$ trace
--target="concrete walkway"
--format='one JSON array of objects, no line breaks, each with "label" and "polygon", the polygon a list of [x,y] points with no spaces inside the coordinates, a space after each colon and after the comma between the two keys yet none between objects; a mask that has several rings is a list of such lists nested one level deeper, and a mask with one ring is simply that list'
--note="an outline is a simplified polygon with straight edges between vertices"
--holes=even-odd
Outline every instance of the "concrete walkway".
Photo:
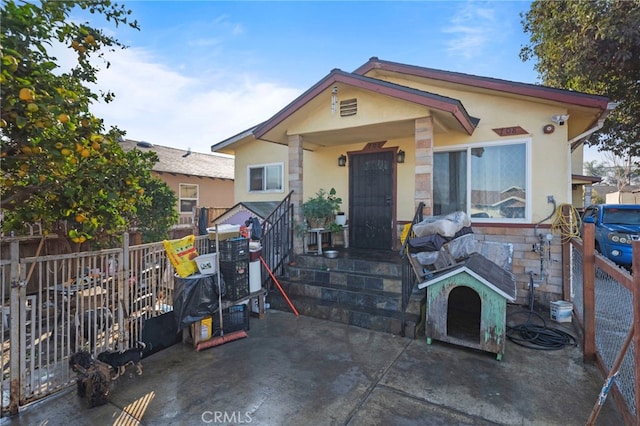
[{"label": "concrete walkway", "polygon": [[[145,358],[143,376],[135,376],[133,367],[129,367],[126,375],[114,383],[110,404],[88,410],[73,388],[28,407],[17,416],[1,423],[21,425],[188,425],[211,424],[292,425],[563,425],[585,425],[604,381],[594,367],[583,365],[580,348],[568,347],[555,351],[532,350],[508,342],[502,361],[497,361],[494,355],[437,342],[429,346],[422,340],[413,340],[270,309],[263,320],[251,318],[250,337],[198,352],[186,344],[178,344]],[[624,422],[609,397],[598,418],[597,425],[618,425]]]}]

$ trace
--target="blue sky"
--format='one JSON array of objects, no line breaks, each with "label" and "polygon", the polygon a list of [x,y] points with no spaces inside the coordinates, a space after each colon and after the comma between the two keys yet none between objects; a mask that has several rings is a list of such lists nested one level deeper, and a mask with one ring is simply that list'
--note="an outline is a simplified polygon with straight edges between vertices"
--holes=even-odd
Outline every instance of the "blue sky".
[{"label": "blue sky", "polygon": [[96,105],[93,111],[109,125],[116,125],[127,132],[127,138],[208,153],[212,145],[267,119],[335,68],[351,72],[374,56],[390,61],[529,83],[538,82],[532,62],[523,63],[519,57],[520,48],[529,41],[522,29],[520,13],[529,10],[530,1],[327,1],[321,2],[299,1],[123,1],[140,25],[141,31],[103,26],[105,30],[130,47],[108,55],[112,67],[99,73],[99,85],[114,92],[117,100],[107,105]]}]

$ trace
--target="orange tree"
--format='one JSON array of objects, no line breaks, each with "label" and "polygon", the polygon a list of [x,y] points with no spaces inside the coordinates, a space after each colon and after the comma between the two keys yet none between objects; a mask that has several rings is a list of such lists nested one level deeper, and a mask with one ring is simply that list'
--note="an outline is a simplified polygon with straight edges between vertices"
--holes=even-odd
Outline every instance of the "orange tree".
[{"label": "orange tree", "polygon": [[[108,67],[103,52],[126,46],[97,28],[68,19],[75,7],[100,16],[116,26],[127,25],[138,30],[138,22],[130,20],[131,11],[110,1],[42,1],[38,4],[3,0],[0,18],[1,94],[0,117],[0,204],[3,232],[22,233],[26,224],[40,223],[45,233],[54,232],[65,235],[76,244],[91,240],[94,246],[108,246],[133,226],[164,226],[177,218],[175,194],[151,175],[151,169],[157,158],[154,153],[124,152],[117,141],[125,134],[116,127],[106,130],[101,119],[89,112],[92,102],[100,100],[108,102],[115,96],[110,92],[95,93],[88,86],[96,81],[96,58]],[[69,71],[60,70],[50,50],[57,43],[75,51],[77,60]],[[140,217],[148,218],[152,211],[164,220],[142,224]],[[164,229],[155,229],[161,235]]]}]

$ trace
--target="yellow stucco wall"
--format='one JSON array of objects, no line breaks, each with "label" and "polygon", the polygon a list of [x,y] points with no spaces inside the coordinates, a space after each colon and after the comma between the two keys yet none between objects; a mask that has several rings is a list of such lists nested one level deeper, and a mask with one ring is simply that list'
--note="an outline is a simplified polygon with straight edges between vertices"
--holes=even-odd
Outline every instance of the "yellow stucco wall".
[{"label": "yellow stucco wall", "polygon": [[[527,190],[530,194],[530,213],[528,223],[536,223],[547,217],[552,211],[553,205],[547,202],[547,196],[552,195],[558,205],[572,202],[571,177],[579,153],[574,154],[573,162],[567,141],[568,123],[562,126],[551,122],[551,115],[567,113],[566,109],[546,103],[528,100],[512,96],[499,96],[494,93],[469,92],[399,80],[399,84],[407,85],[411,84],[422,90],[461,100],[469,115],[481,118],[477,128],[471,136],[459,130],[439,131],[437,124],[434,136],[434,151],[459,147],[465,147],[480,143],[494,143],[501,144],[516,141],[527,141],[530,154],[527,175]],[[288,134],[302,134],[340,129],[359,128],[366,125],[428,116],[432,113],[426,107],[360,89],[340,87],[340,99],[356,98],[358,102],[358,115],[351,117],[341,117],[337,114],[332,114],[327,102],[311,102],[286,123]],[[287,146],[261,141],[247,144],[240,145],[236,152],[235,201],[282,199],[288,191]],[[344,201],[343,208],[348,211],[348,167],[337,167],[337,157],[349,151],[359,151],[368,143],[377,140],[363,140],[361,142],[333,147],[315,147],[313,152],[304,151],[304,201],[320,188],[329,189],[334,186]],[[406,152],[406,161],[397,167],[397,221],[409,221],[414,215],[415,160],[413,131],[405,136],[387,140],[384,147],[398,147]],[[285,168],[285,190],[280,194],[248,194],[247,189],[247,165],[281,162]],[[529,133],[522,135],[501,137],[491,129],[516,126],[524,128]],[[542,127],[552,123],[556,129],[550,134],[545,134]]]}]

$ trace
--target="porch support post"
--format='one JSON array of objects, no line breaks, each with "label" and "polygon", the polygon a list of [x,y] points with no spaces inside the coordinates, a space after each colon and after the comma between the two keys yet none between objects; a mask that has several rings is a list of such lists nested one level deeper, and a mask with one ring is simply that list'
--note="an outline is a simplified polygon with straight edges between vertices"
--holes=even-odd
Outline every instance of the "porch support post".
[{"label": "porch support post", "polygon": [[425,206],[422,213],[426,216],[431,216],[433,211],[433,120],[431,116],[415,119],[415,179],[414,202],[414,209],[417,209],[420,202],[424,202]]},{"label": "porch support post", "polygon": [[[293,215],[295,224],[302,224],[304,220],[302,213],[303,193],[303,145],[302,136],[298,135],[290,135],[288,138],[288,170],[289,190],[293,192],[291,196],[291,200],[294,210]],[[304,251],[302,238],[294,232],[293,247],[294,254],[302,254]]]}]

